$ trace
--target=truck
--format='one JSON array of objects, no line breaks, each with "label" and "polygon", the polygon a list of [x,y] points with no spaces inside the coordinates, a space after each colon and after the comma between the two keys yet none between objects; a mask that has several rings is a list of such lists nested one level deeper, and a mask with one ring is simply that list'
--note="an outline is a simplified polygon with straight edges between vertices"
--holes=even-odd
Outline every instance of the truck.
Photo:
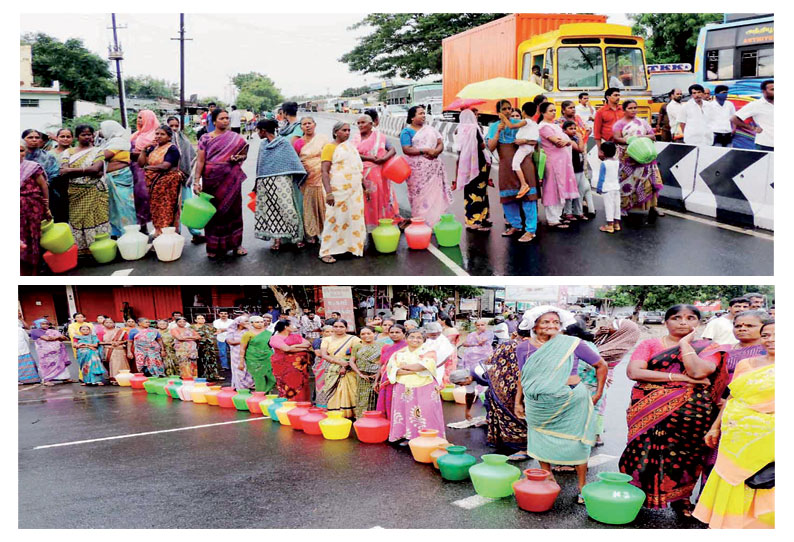
[{"label": "truck", "polygon": [[[498,77],[529,80],[534,66],[540,68],[544,93],[550,101],[558,103],[565,100],[577,101],[581,91],[590,93],[590,104],[597,108],[604,103],[604,91],[611,86],[619,87],[623,99],[630,98],[638,102],[638,115],[650,121],[650,88],[645,66],[645,50],[643,38],[632,35],[631,28],[623,25],[607,24],[605,15],[581,14],[513,14],[449,37],[442,40],[442,64],[444,117],[456,119],[459,111],[447,107],[467,84]],[[494,119],[496,114],[495,100],[477,107],[484,120]],[[521,97],[504,96],[518,108],[534,96]]]}]

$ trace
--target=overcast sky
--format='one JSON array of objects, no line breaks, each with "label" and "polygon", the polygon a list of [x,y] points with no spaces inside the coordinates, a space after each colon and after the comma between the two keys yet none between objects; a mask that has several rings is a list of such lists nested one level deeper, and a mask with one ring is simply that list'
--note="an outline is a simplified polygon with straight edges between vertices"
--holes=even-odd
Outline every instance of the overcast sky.
[{"label": "overcast sky", "polygon": [[[268,75],[285,96],[323,94],[328,91],[337,94],[346,88],[376,82],[380,78],[370,74],[351,73],[338,59],[356,45],[358,38],[369,33],[366,28],[353,31],[347,29],[363,18],[364,14],[338,14],[256,14],[185,14],[186,35],[194,40],[186,43],[186,95],[215,96],[227,101],[231,99],[229,78],[237,73],[256,71]],[[125,58],[121,66],[125,75],[148,75],[179,83],[179,43],[170,39],[178,35],[179,15],[175,14],[117,14],[117,23],[128,27],[119,33]],[[59,39],[81,38],[88,49],[106,58],[108,45],[112,39],[109,14],[22,14],[20,27],[22,32],[43,32]],[[629,24],[624,14],[608,14],[611,23]]]}]

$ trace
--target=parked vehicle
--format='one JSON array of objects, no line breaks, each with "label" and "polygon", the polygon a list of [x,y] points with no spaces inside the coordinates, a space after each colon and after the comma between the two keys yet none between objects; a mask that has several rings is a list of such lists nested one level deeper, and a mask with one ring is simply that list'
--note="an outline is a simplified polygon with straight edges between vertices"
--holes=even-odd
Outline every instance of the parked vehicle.
[{"label": "parked vehicle", "polygon": [[662,312],[658,311],[641,311],[639,319],[639,323],[644,325],[647,324],[664,324],[664,316]]}]

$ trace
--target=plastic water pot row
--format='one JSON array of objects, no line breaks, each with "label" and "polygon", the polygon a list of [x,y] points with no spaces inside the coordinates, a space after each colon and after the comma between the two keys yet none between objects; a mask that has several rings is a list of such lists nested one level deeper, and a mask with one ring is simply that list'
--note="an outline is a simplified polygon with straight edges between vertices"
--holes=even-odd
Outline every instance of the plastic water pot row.
[{"label": "plastic water pot row", "polygon": [[[292,429],[331,440],[347,440],[353,428],[359,441],[374,444],[385,442],[389,438],[390,422],[378,411],[368,411],[355,423],[343,417],[341,411],[329,411],[313,406],[309,401],[294,401],[261,392],[210,385],[203,378],[185,379],[174,377],[147,377],[140,373],[121,371],[116,377],[117,384],[184,401],[246,411],[261,415]],[[561,488],[552,478],[550,472],[540,469],[524,469],[525,478],[521,478],[521,469],[507,463],[508,457],[500,454],[484,454],[478,464],[476,457],[466,453],[466,447],[454,445],[438,435],[437,429],[420,430],[419,436],[409,441],[409,447],[415,462],[434,465],[444,480],[453,482],[470,480],[477,494],[488,498],[497,499],[515,496],[519,508],[532,512],[544,512],[552,508]],[[622,473],[603,472],[598,474],[598,481],[586,485],[582,490],[588,515],[599,522],[610,524],[623,524],[633,522],[645,500],[645,492],[628,483],[632,477]],[[465,387],[443,389],[442,393],[453,394],[459,389],[463,390],[465,402]]]},{"label": "plastic water pot row", "polygon": [[[459,246],[463,228],[462,224],[456,220],[453,214],[443,214],[437,224],[431,229],[422,218],[412,218],[411,223],[404,232],[409,248],[417,250],[427,249],[434,234],[439,245],[443,247]],[[397,249],[402,233],[392,219],[379,219],[379,225],[371,233],[376,250],[381,253],[394,253]]]}]

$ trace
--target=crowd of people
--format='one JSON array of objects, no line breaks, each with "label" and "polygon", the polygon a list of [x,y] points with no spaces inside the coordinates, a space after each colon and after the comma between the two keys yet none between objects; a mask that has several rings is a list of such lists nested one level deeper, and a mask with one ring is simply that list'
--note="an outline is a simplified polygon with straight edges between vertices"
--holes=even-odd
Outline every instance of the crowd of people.
[{"label": "crowd of people", "polygon": [[[640,341],[640,327],[630,319],[615,319],[591,333],[581,319],[568,311],[544,304],[515,317],[478,320],[465,337],[447,313],[417,306],[417,320],[372,316],[355,334],[339,312],[325,320],[308,308],[299,318],[294,310],[273,309],[261,315],[221,313],[211,324],[202,313],[190,325],[180,312],[168,320],[131,319],[119,325],[106,316],[91,324],[79,312],[63,334],[43,318],[35,321],[28,337],[34,343],[38,364],[31,358],[26,327],[20,316],[18,382],[69,382],[70,343],[83,385],[104,385],[125,368],[151,376],[198,377],[221,383],[223,370],[230,371],[231,387],[273,393],[292,400],[308,401],[349,418],[360,418],[366,410],[381,410],[391,421],[389,441],[403,447],[423,429],[435,429],[444,437],[447,427],[484,427],[488,444],[509,454],[512,461],[535,459],[548,471],[574,470],[580,490],[586,484],[587,464],[592,448],[603,444],[605,405],[616,367],[628,358],[625,374],[634,382],[627,414],[628,440],[618,465],[646,495],[646,508],[672,508],[683,518],[693,516],[714,528],[774,527],[774,308],[765,309],[762,294],[732,299],[728,314],[711,320],[697,340],[702,314],[692,305],[675,305],[664,313],[665,335]],[[466,386],[465,422],[446,425],[439,391],[449,385]],[[476,424],[470,413],[479,391],[484,388],[485,419]],[[700,495],[693,502],[693,493],[700,482]]]}]

